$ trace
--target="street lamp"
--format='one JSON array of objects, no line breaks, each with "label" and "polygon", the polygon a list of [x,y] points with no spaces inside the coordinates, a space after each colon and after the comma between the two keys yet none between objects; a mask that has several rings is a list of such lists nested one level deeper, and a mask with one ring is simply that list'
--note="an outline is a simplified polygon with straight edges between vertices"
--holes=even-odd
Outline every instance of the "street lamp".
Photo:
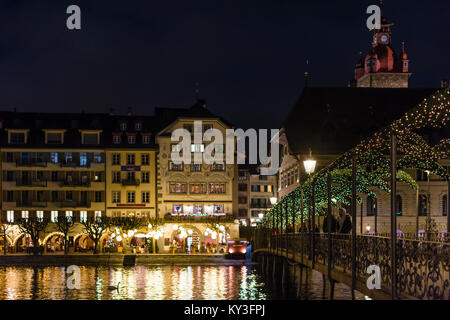
[{"label": "street lamp", "polygon": [[[308,175],[308,180],[310,180],[310,176],[314,173],[316,165],[316,161],[312,157],[312,152],[310,148],[309,151],[309,157],[308,159],[303,161],[305,171]],[[314,213],[311,213],[311,209],[309,207],[310,225],[310,238],[312,251],[312,255],[314,252],[314,237],[315,221]],[[315,203],[314,194],[314,184],[313,187],[313,197],[311,200],[311,205],[314,201]]]},{"label": "street lamp", "polygon": [[277,203],[277,197],[270,197],[270,202],[273,206],[274,205]]},{"label": "street lamp", "polygon": [[309,153],[309,159],[303,161],[304,166],[305,170],[309,177],[312,173],[314,173],[316,165],[316,160],[312,159],[312,153],[310,148]]}]

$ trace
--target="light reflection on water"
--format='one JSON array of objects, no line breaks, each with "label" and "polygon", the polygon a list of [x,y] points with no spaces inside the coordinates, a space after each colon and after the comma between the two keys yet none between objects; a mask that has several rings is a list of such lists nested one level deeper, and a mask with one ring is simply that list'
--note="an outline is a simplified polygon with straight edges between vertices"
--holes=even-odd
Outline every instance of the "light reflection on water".
[{"label": "light reflection on water", "polygon": [[[69,290],[66,285],[67,277],[65,273],[66,267],[0,267],[0,300],[34,299],[69,300],[97,299],[102,300],[127,299],[146,300],[191,300],[210,299],[214,300],[233,299],[263,299],[267,298],[261,278],[253,266],[198,266],[144,266],[126,267],[80,266],[81,274],[81,289]],[[116,286],[120,281],[119,290],[108,290],[108,286]]]},{"label": "light reflection on water", "polygon": [[[302,286],[301,296],[297,298],[297,283],[292,283],[284,288],[280,287],[280,283],[274,283],[271,276],[264,276],[259,265],[248,264],[229,266],[224,265],[160,266],[113,267],[99,266],[80,266],[81,274],[81,288],[77,290],[69,290],[66,285],[67,278],[66,267],[0,267],[0,300],[22,300],[26,299],[47,300],[108,300],[123,299],[146,300],[200,300],[204,299],[215,300],[304,299],[314,300],[329,299],[328,284],[325,293],[323,289],[323,282],[321,273],[313,271]],[[335,300],[351,299],[351,290],[347,286],[337,283],[335,289]],[[120,282],[119,290],[108,290],[108,286],[115,286]],[[365,299],[364,295],[356,291],[356,299]]]}]

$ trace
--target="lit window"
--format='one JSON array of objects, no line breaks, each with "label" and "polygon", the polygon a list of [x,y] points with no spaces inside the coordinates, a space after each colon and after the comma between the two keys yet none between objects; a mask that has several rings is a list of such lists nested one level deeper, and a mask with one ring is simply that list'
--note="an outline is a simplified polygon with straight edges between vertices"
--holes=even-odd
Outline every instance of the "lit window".
[{"label": "lit window", "polygon": [[135,125],[135,129],[136,131],[140,131],[142,128],[142,122],[136,122]]},{"label": "lit window", "polygon": [[80,211],[80,222],[86,222],[87,220],[87,211]]},{"label": "lit window", "polygon": [[135,144],[136,142],[136,136],[132,135],[130,135],[126,138],[128,138],[128,144]]},{"label": "lit window", "polygon": [[29,217],[29,211],[22,211],[21,214],[22,219],[28,219]]},{"label": "lit window", "polygon": [[120,198],[121,192],[119,191],[112,191],[112,202],[115,203],[120,203]]},{"label": "lit window", "polygon": [[127,123],[125,122],[121,122],[120,125],[120,129],[121,131],[125,131],[127,128]]},{"label": "lit window", "polygon": [[67,220],[70,221],[73,219],[73,211],[66,211],[66,215],[65,215]]},{"label": "lit window", "polygon": [[113,138],[113,143],[116,144],[120,144],[121,142],[121,136],[119,135],[114,135]]},{"label": "lit window", "polygon": [[13,223],[14,221],[14,211],[12,210],[8,210],[7,213],[7,222],[9,223]]},{"label": "lit window", "polygon": [[180,183],[171,183],[170,186],[170,193],[186,193],[186,184]]},{"label": "lit window", "polygon": [[87,153],[85,152],[81,152],[80,155],[80,166],[87,166]]},{"label": "lit window", "polygon": [[36,216],[38,220],[42,221],[44,217],[44,212],[42,211],[36,211]]},{"label": "lit window", "polygon": [[95,211],[95,219],[100,219],[102,216],[102,212],[100,211]]},{"label": "lit window", "polygon": [[51,220],[54,224],[55,223],[58,221],[58,211],[51,211]]},{"label": "lit window", "polygon": [[204,152],[204,144],[191,144],[191,152]]},{"label": "lit window", "polygon": [[150,144],[150,137],[152,136],[148,135],[143,135],[142,138],[142,143],[145,144]]},{"label": "lit window", "polygon": [[56,152],[51,152],[50,155],[50,159],[51,163],[56,163],[54,164],[58,163],[58,153]]}]

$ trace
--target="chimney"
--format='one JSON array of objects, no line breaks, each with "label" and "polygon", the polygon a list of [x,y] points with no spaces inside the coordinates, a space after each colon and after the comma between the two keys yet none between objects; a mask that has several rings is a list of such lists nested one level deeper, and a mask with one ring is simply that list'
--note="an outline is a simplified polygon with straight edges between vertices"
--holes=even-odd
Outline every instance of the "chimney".
[{"label": "chimney", "polygon": [[441,88],[445,88],[449,87],[448,82],[448,80],[446,79],[442,79],[441,82]]},{"label": "chimney", "polygon": [[132,107],[128,107],[128,111],[127,115],[130,116],[132,115]]}]

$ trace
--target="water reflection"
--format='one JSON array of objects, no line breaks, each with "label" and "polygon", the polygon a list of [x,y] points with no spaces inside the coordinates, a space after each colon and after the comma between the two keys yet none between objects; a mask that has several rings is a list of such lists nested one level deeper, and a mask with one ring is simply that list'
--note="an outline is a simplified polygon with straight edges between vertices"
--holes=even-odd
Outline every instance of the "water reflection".
[{"label": "water reflection", "polygon": [[[196,299],[266,299],[267,295],[264,291],[262,281],[255,268],[244,266],[146,266],[124,267],[103,267],[81,266],[81,288],[77,290],[68,289],[66,283],[68,276],[65,267],[1,267],[0,272],[0,300],[34,299],[69,300],[95,299],[100,300],[128,299],[145,300],[180,299],[186,300]],[[108,290],[108,286],[115,286],[120,283],[119,290]]]},{"label": "water reflection", "polygon": [[[302,284],[300,295],[298,295],[298,281],[283,286],[279,283],[273,282],[272,276],[264,276],[260,266],[251,264],[235,266],[202,266],[198,265],[188,266],[144,266],[126,267],[80,266],[81,276],[81,288],[77,290],[68,289],[66,283],[68,276],[65,267],[0,267],[0,300],[34,299],[39,300],[45,299],[58,300],[107,300],[124,299],[147,300],[199,300],[203,299],[222,300],[297,299],[310,299],[315,300],[328,299],[328,288],[324,293],[322,275],[314,271],[309,273],[308,277]],[[351,299],[351,290],[347,286],[337,283],[335,289],[335,299]],[[108,286],[116,286],[120,283],[119,290],[108,290]],[[363,295],[356,292],[356,299],[368,299]]]}]

